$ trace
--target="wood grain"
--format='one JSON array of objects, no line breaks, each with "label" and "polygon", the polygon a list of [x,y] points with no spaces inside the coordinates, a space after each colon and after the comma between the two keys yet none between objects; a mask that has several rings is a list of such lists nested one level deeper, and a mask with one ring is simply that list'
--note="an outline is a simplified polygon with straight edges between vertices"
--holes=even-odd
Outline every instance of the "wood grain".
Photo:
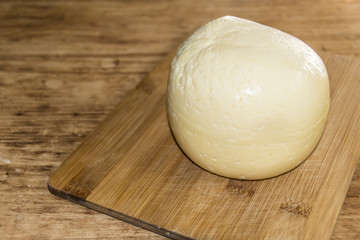
[{"label": "wood grain", "polygon": [[[246,18],[278,28],[299,37],[315,49],[340,54],[360,56],[360,1],[331,0],[327,1],[246,0],[204,1],[147,1],[143,0],[129,1],[49,1],[37,0],[27,1],[15,0],[11,1],[0,1],[0,196],[0,236],[4,239],[52,239],[73,238],[160,239],[158,235],[73,204],[68,203],[48,193],[46,186],[47,179],[72,152],[163,57],[187,34],[200,25],[216,17],[228,14]],[[360,171],[357,167],[333,234],[332,239],[360,239]]]},{"label": "wood grain", "polygon": [[316,149],[304,164],[293,171],[278,177],[261,181],[245,181],[223,178],[202,170],[188,159],[177,146],[170,131],[166,115],[166,88],[170,65],[176,49],[173,50],[150,73],[115,109],[50,178],[48,183],[50,192],[67,199],[174,239],[326,239],[330,237],[360,155],[360,61],[334,55],[322,54],[330,77],[331,93],[331,105],[327,124],[323,136]]}]

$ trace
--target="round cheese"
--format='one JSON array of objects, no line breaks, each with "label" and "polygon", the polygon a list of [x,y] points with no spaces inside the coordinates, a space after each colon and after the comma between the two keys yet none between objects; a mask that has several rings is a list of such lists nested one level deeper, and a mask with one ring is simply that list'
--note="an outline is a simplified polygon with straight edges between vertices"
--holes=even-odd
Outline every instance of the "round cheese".
[{"label": "round cheese", "polygon": [[212,21],[199,28],[180,46],[172,63],[169,77],[167,95],[167,108],[170,127],[178,144],[186,155],[199,166],[209,171],[222,176],[239,179],[263,179],[279,175],[292,169],[304,161],[314,149],[320,139],[326,122],[330,101],[328,76],[324,64],[319,56],[307,45],[297,38],[276,29],[247,20],[231,16],[227,16]]}]

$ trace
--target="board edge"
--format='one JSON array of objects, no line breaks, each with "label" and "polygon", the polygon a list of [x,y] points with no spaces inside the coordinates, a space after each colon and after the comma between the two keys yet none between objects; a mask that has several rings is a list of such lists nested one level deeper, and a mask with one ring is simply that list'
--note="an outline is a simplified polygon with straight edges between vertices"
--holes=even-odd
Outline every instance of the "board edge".
[{"label": "board edge", "polygon": [[99,205],[86,200],[58,189],[53,186],[47,180],[47,187],[50,193],[58,197],[60,197],[73,203],[78,204],[101,213],[125,222],[155,233],[168,238],[178,240],[195,240],[185,236],[158,226],[149,223],[132,217],[127,215]]}]

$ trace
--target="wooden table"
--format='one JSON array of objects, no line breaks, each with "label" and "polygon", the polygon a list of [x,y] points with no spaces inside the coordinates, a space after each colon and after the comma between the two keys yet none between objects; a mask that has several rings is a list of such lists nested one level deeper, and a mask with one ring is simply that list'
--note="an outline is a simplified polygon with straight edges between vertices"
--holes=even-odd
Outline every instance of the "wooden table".
[{"label": "wooden table", "polygon": [[[0,235],[2,239],[52,239],[73,238],[162,239],[158,235],[66,201],[50,194],[47,189],[47,179],[81,142],[105,117],[126,94],[187,34],[205,22],[224,15],[233,15],[249,19],[278,28],[302,39],[317,51],[324,51],[356,57],[360,55],[360,1],[343,0],[317,1],[255,0],[227,1],[148,1],[144,0],[130,1],[99,0],[93,1],[19,1],[0,1]],[[333,239],[360,239],[360,168],[358,167],[354,176],[333,234]]]}]

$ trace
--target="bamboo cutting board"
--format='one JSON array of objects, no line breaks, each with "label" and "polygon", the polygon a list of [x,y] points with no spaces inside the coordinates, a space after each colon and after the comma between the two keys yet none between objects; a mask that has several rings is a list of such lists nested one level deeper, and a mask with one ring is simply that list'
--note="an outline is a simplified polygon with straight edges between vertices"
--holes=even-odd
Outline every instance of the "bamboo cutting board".
[{"label": "bamboo cutting board", "polygon": [[72,201],[171,238],[178,239],[192,238],[197,239],[329,239],[360,155],[360,61],[345,57],[327,54],[322,54],[329,73],[331,87],[331,105],[328,121],[323,135],[319,144],[307,161],[292,171],[275,178],[259,181],[243,181],[224,178],[205,171],[194,164],[180,151],[173,138],[169,129],[165,110],[166,88],[169,67],[175,52],[174,50],[129,94],[92,134],[76,150],[49,179],[48,186],[52,193]]}]

